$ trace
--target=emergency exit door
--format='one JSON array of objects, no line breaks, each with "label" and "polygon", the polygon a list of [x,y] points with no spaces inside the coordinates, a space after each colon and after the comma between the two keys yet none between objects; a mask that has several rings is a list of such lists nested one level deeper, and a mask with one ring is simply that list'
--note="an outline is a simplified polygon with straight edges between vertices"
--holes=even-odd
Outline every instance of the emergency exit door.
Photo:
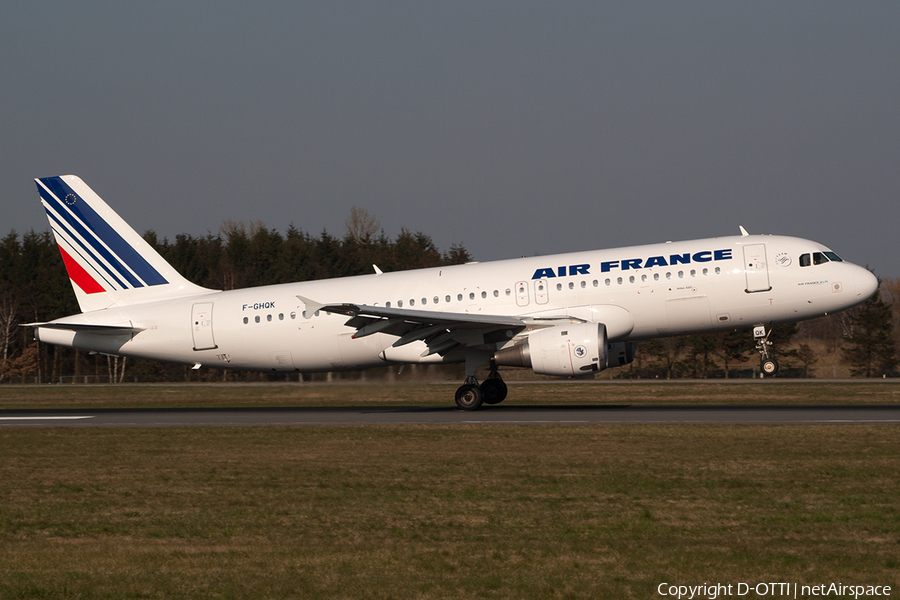
[{"label": "emergency exit door", "polygon": [[768,291],[772,289],[770,283],[767,265],[766,250],[765,244],[751,244],[743,247],[744,261],[744,267],[746,278],[746,290],[748,293]]},{"label": "emergency exit door", "polygon": [[529,293],[528,282],[520,281],[515,284],[517,306],[526,306],[530,303]]},{"label": "emergency exit door", "polygon": [[212,320],[213,310],[213,303],[198,303],[193,305],[192,310],[192,322],[193,348],[195,351],[212,349],[218,348],[214,340]]}]

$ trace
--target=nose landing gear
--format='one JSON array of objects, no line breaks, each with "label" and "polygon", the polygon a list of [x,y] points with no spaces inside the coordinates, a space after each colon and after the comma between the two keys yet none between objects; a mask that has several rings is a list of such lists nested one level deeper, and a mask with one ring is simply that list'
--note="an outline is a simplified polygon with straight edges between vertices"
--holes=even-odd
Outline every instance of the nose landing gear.
[{"label": "nose landing gear", "polygon": [[768,340],[771,330],[767,331],[765,326],[756,326],[753,330],[756,348],[760,355],[760,367],[761,371],[765,376],[772,377],[778,372],[779,368],[778,362],[771,355],[770,350],[774,344]]}]

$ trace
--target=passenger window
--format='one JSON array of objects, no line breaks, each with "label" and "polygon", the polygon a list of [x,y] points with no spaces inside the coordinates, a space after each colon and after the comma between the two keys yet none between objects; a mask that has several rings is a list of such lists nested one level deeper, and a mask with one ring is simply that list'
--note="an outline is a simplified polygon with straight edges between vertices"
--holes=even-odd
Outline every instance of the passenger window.
[{"label": "passenger window", "polygon": [[630,276],[629,278],[629,282],[631,283],[635,283],[635,278],[634,276]]},{"label": "passenger window", "polygon": [[248,324],[249,320],[248,317],[244,317],[243,319],[243,323],[246,324]]},{"label": "passenger window", "polygon": [[586,281],[581,281],[581,288],[586,288]]},{"label": "passenger window", "polygon": [[392,302],[388,301],[385,303],[385,307],[390,308],[391,308],[391,303]]},{"label": "passenger window", "polygon": [[660,277],[659,278],[659,273],[655,273],[654,276],[654,281],[659,281]]},{"label": "passenger window", "polygon": [[836,253],[829,251],[824,252],[824,253],[831,261],[838,262],[843,262],[843,261]]},{"label": "passenger window", "polygon": [[666,275],[666,279],[668,280],[672,278],[672,276],[671,272],[667,272]]},{"label": "passenger window", "polygon": [[562,285],[563,284],[559,283],[557,285],[557,291],[561,291],[562,289]]},{"label": "passenger window", "polygon": [[611,281],[608,277],[606,280],[605,278],[605,284],[606,286],[610,286],[611,285]]},{"label": "passenger window", "polygon": [[811,265],[810,254],[807,253],[800,256],[800,266],[803,267],[807,267]]},{"label": "passenger window", "polygon": [[451,301],[451,297],[450,295],[446,295],[445,297],[445,301],[446,303],[450,303]]},{"label": "passenger window", "polygon": [[284,315],[283,313],[279,313],[278,317],[280,321],[283,321],[284,319]]},{"label": "passenger window", "polygon": [[482,291],[481,294],[482,299],[486,299],[487,297],[487,293],[486,291]]},{"label": "passenger window", "polygon": [[704,268],[702,272],[702,273],[704,276],[708,276],[709,272],[708,268]]},{"label": "passenger window", "polygon": [[437,296],[436,295],[433,299],[433,303],[436,304],[440,303],[439,302],[439,297]]},{"label": "passenger window", "polygon": [[622,277],[618,277],[617,279],[617,283],[618,285],[622,285],[623,283],[623,279]]},{"label": "passenger window", "polygon": [[569,282],[568,286],[570,290],[573,290],[574,288],[574,282]]},{"label": "passenger window", "polygon": [[409,301],[409,305],[412,306],[416,305],[415,304],[415,299],[410,299]]},{"label": "passenger window", "polygon": [[493,292],[493,296],[496,298],[499,297],[499,292],[498,290],[494,290]]},{"label": "passenger window", "polygon": [[505,291],[505,295],[508,296],[512,295],[511,294],[511,291],[508,287]]},{"label": "passenger window", "polygon": [[472,300],[476,299],[475,298],[475,294],[474,293],[470,293],[469,295],[469,299]]},{"label": "passenger window", "polygon": [[684,272],[683,271],[679,271],[678,273],[678,277],[681,278],[685,277],[684,276]]},{"label": "passenger window", "polygon": [[398,307],[403,307],[403,302],[402,300],[398,300]]},{"label": "passenger window", "polygon": [[690,276],[693,277],[697,276],[696,275],[696,270],[692,269],[690,272]]},{"label": "passenger window", "polygon": [[598,287],[599,285],[599,281],[597,280],[593,280],[593,287]]},{"label": "passenger window", "polygon": [[716,267],[715,270],[715,274],[718,275],[721,273],[721,269],[720,267]]},{"label": "passenger window", "polygon": [[272,316],[273,315],[269,314],[267,316],[267,321],[270,322],[272,321]]},{"label": "passenger window", "polygon": [[647,276],[645,273],[643,276],[642,274],[641,280],[642,282],[646,282],[647,280]]},{"label": "passenger window", "polygon": [[462,294],[458,294],[457,299],[457,301],[461,301],[463,300],[463,296]]},{"label": "passenger window", "polygon": [[254,319],[256,323],[260,323],[260,317],[258,314]]}]

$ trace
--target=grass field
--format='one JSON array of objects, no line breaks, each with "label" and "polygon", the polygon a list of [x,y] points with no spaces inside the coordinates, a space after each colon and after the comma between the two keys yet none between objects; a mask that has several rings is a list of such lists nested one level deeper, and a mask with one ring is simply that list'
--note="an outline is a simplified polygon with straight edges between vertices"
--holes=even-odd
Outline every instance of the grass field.
[{"label": "grass field", "polygon": [[[0,598],[653,598],[660,583],[687,584],[751,582],[850,583],[900,587],[900,438],[896,425],[774,426],[459,426],[119,429],[9,429],[0,431]],[[241,405],[307,405],[364,402],[446,403],[447,386],[409,386],[398,400],[394,389],[380,396],[353,386],[242,386],[238,388],[124,386],[107,396],[78,386],[69,388],[1,388],[4,409],[22,389],[34,394],[26,400],[46,406],[65,404],[65,392],[84,394],[69,407],[103,396],[107,402],[184,402],[199,405],[245,401]],[[772,402],[897,402],[893,384],[802,385],[775,386],[703,384],[651,385],[513,386],[521,402],[635,402],[752,402],[764,391]]]},{"label": "grass field", "polygon": [[[438,383],[403,383],[395,384],[351,383],[277,384],[210,384],[59,385],[0,386],[0,409],[69,408],[123,408],[220,407],[354,406],[379,405],[453,406],[453,396],[458,384]],[[793,381],[714,380],[701,382],[691,381],[602,381],[509,383],[510,394],[506,404],[733,404],[900,404],[900,380],[822,382],[813,380]]]}]

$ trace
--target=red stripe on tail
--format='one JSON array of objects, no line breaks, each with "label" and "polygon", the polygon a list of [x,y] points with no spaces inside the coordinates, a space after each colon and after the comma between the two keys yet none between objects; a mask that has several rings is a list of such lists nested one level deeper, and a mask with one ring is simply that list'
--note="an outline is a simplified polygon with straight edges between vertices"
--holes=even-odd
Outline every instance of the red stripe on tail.
[{"label": "red stripe on tail", "polygon": [[87,294],[91,294],[106,291],[93,277],[60,246],[59,249],[70,278],[79,288]]}]

